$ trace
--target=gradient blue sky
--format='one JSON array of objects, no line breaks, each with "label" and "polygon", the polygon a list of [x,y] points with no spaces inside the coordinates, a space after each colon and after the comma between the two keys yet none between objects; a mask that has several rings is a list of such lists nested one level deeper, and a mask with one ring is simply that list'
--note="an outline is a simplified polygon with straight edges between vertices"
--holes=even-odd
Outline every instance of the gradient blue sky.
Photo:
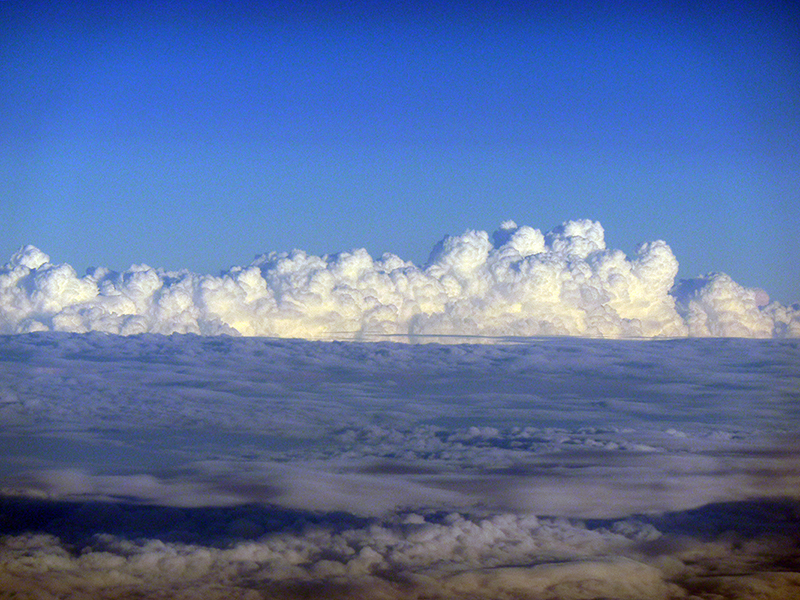
[{"label": "gradient blue sky", "polygon": [[469,228],[493,230],[506,218],[545,230],[569,218],[592,218],[605,225],[608,245],[630,252],[640,240],[666,239],[681,263],[680,278],[722,270],[744,285],[763,287],[782,303],[800,301],[800,18],[791,3],[621,4],[613,8],[580,3],[502,3],[488,10],[480,3],[357,3],[344,10],[333,3],[52,3],[4,1],[0,11],[0,262],[29,242],[81,272],[91,265],[123,270],[132,263],[213,273],[267,251],[301,248],[316,255],[365,246],[375,257],[387,250],[421,264],[437,239]]}]

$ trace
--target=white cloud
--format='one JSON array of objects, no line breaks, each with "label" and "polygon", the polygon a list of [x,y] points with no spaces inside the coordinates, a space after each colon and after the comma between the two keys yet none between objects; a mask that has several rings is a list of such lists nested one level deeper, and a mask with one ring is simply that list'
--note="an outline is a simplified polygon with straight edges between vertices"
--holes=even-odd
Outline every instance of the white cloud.
[{"label": "white cloud", "polygon": [[667,243],[657,241],[640,245],[632,258],[606,247],[602,225],[582,220],[567,222],[546,233],[507,221],[492,235],[478,230],[444,238],[435,246],[425,267],[418,267],[389,253],[375,260],[363,249],[318,257],[299,251],[267,254],[242,267],[234,267],[219,276],[165,271],[138,264],[119,274],[99,267],[80,278],[69,264],[52,264],[48,256],[30,245],[20,249],[0,271],[0,332],[16,333],[52,330],[77,332],[234,334],[319,339],[349,339],[375,335],[445,335],[520,336],[557,335],[613,337],[701,336],[782,337],[800,335],[800,309],[768,304],[765,292],[740,286],[721,273],[673,285],[679,266]]}]

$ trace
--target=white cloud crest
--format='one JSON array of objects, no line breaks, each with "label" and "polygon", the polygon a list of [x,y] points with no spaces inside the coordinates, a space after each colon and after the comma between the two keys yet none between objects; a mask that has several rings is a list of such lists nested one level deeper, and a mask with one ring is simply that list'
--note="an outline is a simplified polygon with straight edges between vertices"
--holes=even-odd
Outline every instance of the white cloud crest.
[{"label": "white cloud crest", "polygon": [[721,272],[673,285],[679,264],[665,241],[642,243],[630,259],[621,251],[606,248],[602,225],[589,219],[566,222],[546,233],[507,221],[492,235],[479,230],[446,237],[433,248],[427,265],[422,268],[389,253],[374,260],[364,248],[318,257],[299,250],[262,255],[247,266],[233,267],[219,276],[167,271],[137,264],[120,273],[96,267],[80,278],[69,264],[53,264],[49,256],[31,245],[23,247],[0,270],[0,333],[23,333],[48,330],[76,332],[99,331],[117,334],[160,333],[234,334],[319,339],[366,337],[373,335],[454,335],[515,336],[560,335],[607,337],[680,337],[685,336],[800,337],[800,308],[771,303],[763,290],[743,288]]}]

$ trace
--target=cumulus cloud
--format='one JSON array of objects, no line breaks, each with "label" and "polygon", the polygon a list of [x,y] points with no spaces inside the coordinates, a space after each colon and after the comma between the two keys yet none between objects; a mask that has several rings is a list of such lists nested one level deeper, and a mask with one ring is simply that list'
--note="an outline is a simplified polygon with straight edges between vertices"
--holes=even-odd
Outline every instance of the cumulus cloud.
[{"label": "cumulus cloud", "polygon": [[[730,504],[658,518],[631,518],[597,523],[505,513],[485,514],[402,512],[382,520],[356,520],[343,515],[283,512],[268,508],[185,510],[93,504],[26,503],[0,506],[0,514],[10,520],[22,518],[32,530],[14,532],[0,540],[0,587],[14,597],[116,598],[134,596],[162,598],[353,598],[390,600],[396,598],[466,598],[662,600],[674,598],[795,598],[800,578],[795,570],[797,536],[796,503]],[[761,516],[763,529],[753,534],[740,524],[742,517]],[[718,525],[716,532],[706,527],[709,519]]]},{"label": "cumulus cloud", "polygon": [[723,274],[714,274],[674,285],[679,263],[663,240],[640,244],[632,257],[606,247],[603,227],[595,221],[569,221],[547,232],[505,221],[495,233],[468,231],[458,236],[447,236],[433,248],[428,263],[422,268],[389,253],[375,259],[363,249],[316,257],[299,250],[262,255],[246,266],[234,267],[218,276],[166,271],[137,264],[120,273],[97,267],[80,277],[70,265],[52,263],[50,257],[31,245],[22,248],[0,269],[0,333],[21,333],[52,330],[76,332],[99,331],[118,334],[161,333],[233,334],[317,339],[348,338],[378,335],[419,335],[653,337],[709,336],[790,337],[800,336],[800,308],[769,304],[766,292],[742,287]]},{"label": "cumulus cloud", "polygon": [[698,337],[718,336],[751,337],[767,338],[772,337],[800,337],[800,311],[796,308],[786,308],[777,303],[769,304],[769,296],[764,290],[746,288],[736,283],[725,273],[713,273],[701,277],[682,281],[675,286],[673,293],[676,299],[677,310],[686,323],[690,335]]}]

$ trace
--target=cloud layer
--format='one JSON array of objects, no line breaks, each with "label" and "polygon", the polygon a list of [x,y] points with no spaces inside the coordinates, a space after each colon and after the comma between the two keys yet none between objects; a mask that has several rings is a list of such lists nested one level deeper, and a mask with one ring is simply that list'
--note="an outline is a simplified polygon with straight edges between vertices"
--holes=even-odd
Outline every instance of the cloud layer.
[{"label": "cloud layer", "polygon": [[[719,505],[657,518],[631,518],[594,523],[529,515],[404,512],[385,520],[357,521],[344,515],[296,513],[253,507],[231,510],[190,511],[106,504],[56,504],[25,502],[0,505],[0,516],[24,521],[31,530],[0,539],[0,587],[16,598],[191,598],[222,599],[297,598],[366,599],[371,600],[469,598],[590,600],[594,598],[625,600],[795,598],[800,586],[796,550],[798,538],[797,503],[748,503]],[[758,519],[757,531],[747,525],[752,519]]]},{"label": "cloud layer", "polygon": [[268,503],[295,509],[332,511],[374,516],[409,507],[484,508],[586,518],[606,518],[654,510],[679,510],[714,502],[795,495],[800,488],[800,461],[798,457],[797,382],[800,378],[800,352],[796,340],[700,339],[656,340],[592,340],[563,337],[510,344],[415,344],[303,341],[255,337],[74,334],[59,332],[0,336],[0,493],[67,499],[125,499],[145,504],[196,506]]},{"label": "cloud layer", "polygon": [[499,344],[413,344],[309,341],[251,337],[143,334],[134,336],[48,332],[0,337],[0,596],[28,599],[53,598],[253,599],[265,598],[398,599],[654,600],[785,599],[798,597],[800,525],[797,396],[800,373],[800,346],[796,340],[702,339],[650,340],[599,340],[564,337]]},{"label": "cloud layer", "polygon": [[94,267],[81,278],[70,264],[53,264],[49,256],[31,245],[20,249],[0,271],[0,333],[23,333],[39,331],[104,332],[119,334],[156,333],[232,334],[319,339],[356,339],[379,335],[420,335],[653,337],[664,336],[800,337],[800,307],[769,303],[766,291],[741,287],[725,274],[716,273],[674,284],[679,262],[664,241],[642,243],[630,258],[620,251],[606,248],[603,227],[595,221],[569,221],[544,234],[536,229],[506,221],[492,236],[480,230],[443,238],[434,248],[424,269],[388,253],[375,260],[363,249],[319,257],[300,251],[262,255],[245,267],[233,267],[219,276],[199,275],[186,271],[170,272],[138,264],[121,273]]}]

